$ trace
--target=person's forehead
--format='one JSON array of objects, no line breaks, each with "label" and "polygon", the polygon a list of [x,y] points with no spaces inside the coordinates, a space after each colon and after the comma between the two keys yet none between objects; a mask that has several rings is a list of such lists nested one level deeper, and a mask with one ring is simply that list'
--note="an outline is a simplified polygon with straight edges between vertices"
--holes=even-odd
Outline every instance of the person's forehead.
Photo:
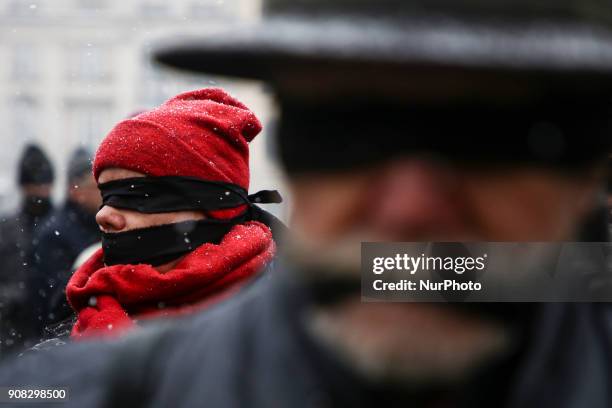
[{"label": "person's forehead", "polygon": [[22,185],[22,188],[26,191],[34,191],[49,190],[52,188],[52,184],[48,183],[39,183],[41,184],[33,183],[30,183]]},{"label": "person's forehead", "polygon": [[103,170],[98,178],[98,184],[100,184],[116,180],[128,178],[141,177],[145,177],[146,175],[142,173],[135,171],[127,169],[119,168],[109,168]]}]

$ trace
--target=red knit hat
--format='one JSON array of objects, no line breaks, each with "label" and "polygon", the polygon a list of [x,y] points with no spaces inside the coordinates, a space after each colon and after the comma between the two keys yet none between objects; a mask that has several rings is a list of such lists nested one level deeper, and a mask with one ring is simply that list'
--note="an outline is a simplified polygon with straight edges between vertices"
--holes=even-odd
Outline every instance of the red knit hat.
[{"label": "red knit hat", "polygon": [[94,175],[97,180],[102,170],[113,167],[131,170],[143,173],[148,176],[188,176],[210,181],[218,181],[236,184],[248,190],[249,184],[249,151],[248,144],[263,128],[255,115],[244,105],[220,89],[202,89],[178,95],[156,108],[121,122],[114,127],[102,142],[96,154],[93,166]]},{"label": "red knit hat", "polygon": [[262,129],[261,123],[247,107],[220,89],[202,89],[181,94],[169,100],[157,108],[121,122],[114,127],[102,142],[95,156],[93,167],[94,176],[97,180],[102,170],[109,168],[121,168],[136,171],[152,177],[169,176],[186,176],[199,178],[204,180],[226,182],[238,185],[248,190],[249,184],[249,151],[248,144]]}]

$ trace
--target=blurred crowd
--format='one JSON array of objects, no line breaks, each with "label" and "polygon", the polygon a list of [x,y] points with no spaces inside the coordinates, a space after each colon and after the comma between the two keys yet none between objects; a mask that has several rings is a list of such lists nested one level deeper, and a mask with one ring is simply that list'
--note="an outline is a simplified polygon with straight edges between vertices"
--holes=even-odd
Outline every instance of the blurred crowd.
[{"label": "blurred crowd", "polygon": [[20,196],[20,205],[15,213],[2,215],[0,226],[0,257],[2,261],[1,281],[2,285],[0,304],[0,356],[4,356],[34,345],[53,332],[66,329],[62,322],[68,323],[74,314],[66,302],[65,288],[72,273],[75,269],[78,256],[89,247],[99,245],[100,239],[99,228],[94,218],[101,203],[100,194],[92,174],[91,153],[83,148],[77,148],[69,158],[67,170],[66,200],[56,208],[52,202],[55,174],[51,161],[39,146],[32,144],[26,147],[22,153],[17,171],[17,180]]}]

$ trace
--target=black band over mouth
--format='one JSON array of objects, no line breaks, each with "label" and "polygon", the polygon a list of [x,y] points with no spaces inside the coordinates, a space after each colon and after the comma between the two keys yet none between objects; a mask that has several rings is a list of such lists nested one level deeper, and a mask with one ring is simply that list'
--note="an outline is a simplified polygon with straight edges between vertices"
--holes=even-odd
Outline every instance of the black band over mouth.
[{"label": "black band over mouth", "polygon": [[211,219],[186,221],[182,222],[132,230],[119,233],[102,233],[102,240],[104,255],[104,263],[108,266],[123,264],[139,264],[143,263],[158,266],[178,258],[190,252],[205,243],[219,244],[225,235],[236,225],[246,221],[245,214],[230,220],[215,220]]}]

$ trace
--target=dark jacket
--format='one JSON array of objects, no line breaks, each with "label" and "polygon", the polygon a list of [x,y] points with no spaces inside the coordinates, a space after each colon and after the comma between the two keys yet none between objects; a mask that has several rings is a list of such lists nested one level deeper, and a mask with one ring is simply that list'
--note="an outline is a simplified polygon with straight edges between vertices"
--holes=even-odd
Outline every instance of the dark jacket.
[{"label": "dark jacket", "polygon": [[33,278],[32,266],[28,255],[36,243],[34,236],[40,228],[42,217],[30,214],[25,208],[16,214],[0,218],[0,258],[2,266],[0,270],[0,357],[12,351],[33,345],[38,341],[37,318],[31,306],[37,296],[29,290],[29,285]]},{"label": "dark jacket", "polygon": [[[419,397],[404,390],[376,387],[359,378],[309,338],[303,328],[303,316],[311,300],[304,288],[289,282],[287,270],[259,281],[235,297],[206,312],[189,319],[151,326],[111,342],[71,344],[46,353],[32,353],[0,368],[0,386],[69,387],[69,398],[63,406],[78,407],[169,407],[305,407],[418,406]],[[608,306],[603,304],[543,304],[537,321],[522,352],[503,364],[491,369],[452,395],[451,403],[443,406],[569,407],[603,408],[612,406],[609,316]]]},{"label": "dark jacket", "polygon": [[100,231],[95,219],[95,215],[87,212],[70,200],[63,207],[54,211],[43,221],[42,226],[35,237],[37,245],[34,251],[29,255],[38,278],[32,288],[39,296],[40,302],[38,307],[43,318],[40,324],[44,327],[56,323],[72,316],[72,310],[67,303],[65,295],[65,288],[72,273],[73,264],[81,252],[96,242],[100,241]]}]

